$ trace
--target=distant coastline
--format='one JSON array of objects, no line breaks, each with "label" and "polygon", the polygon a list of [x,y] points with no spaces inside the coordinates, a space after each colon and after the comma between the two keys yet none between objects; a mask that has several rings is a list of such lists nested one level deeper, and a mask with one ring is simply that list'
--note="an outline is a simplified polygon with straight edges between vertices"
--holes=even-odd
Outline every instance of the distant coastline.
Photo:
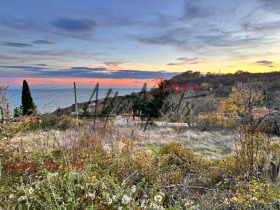
[{"label": "distant coastline", "polygon": [[[62,89],[56,88],[58,89],[43,88],[33,89],[31,88],[30,90],[35,104],[37,105],[37,109],[41,114],[53,112],[59,108],[63,108],[70,107],[74,102],[74,92],[73,88],[71,89]],[[21,105],[21,88],[9,88],[7,94],[10,99],[11,110]],[[93,89],[87,88],[82,89],[77,89],[77,97],[78,103],[86,102],[90,99]],[[112,96],[117,90],[119,96],[127,95],[133,92],[139,92],[143,88],[117,88],[113,89]],[[100,99],[105,98],[109,88],[100,88],[99,94],[98,98]]]}]

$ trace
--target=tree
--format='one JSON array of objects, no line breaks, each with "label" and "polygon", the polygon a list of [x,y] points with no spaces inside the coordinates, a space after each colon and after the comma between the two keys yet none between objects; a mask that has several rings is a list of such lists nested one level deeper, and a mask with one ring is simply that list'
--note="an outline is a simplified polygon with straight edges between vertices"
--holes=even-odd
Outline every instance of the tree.
[{"label": "tree", "polygon": [[23,113],[22,109],[22,105],[21,105],[18,107],[14,108],[14,112],[13,117],[18,117],[22,116],[22,111]]},{"label": "tree", "polygon": [[3,124],[5,117],[6,117],[10,116],[9,115],[9,101],[7,97],[6,98],[6,93],[8,89],[8,87],[4,86],[0,86],[0,112],[1,120],[0,120]]},{"label": "tree", "polygon": [[24,79],[22,89],[22,109],[23,115],[30,115],[34,113],[36,109],[36,107],[33,101],[29,88],[28,84]]},{"label": "tree", "polygon": [[19,117],[20,115],[20,111],[18,107],[14,108],[14,113],[13,117]]},{"label": "tree", "polygon": [[137,101],[138,102],[134,104],[132,108],[133,110],[134,115],[138,117],[143,116],[148,116],[149,112],[149,100],[146,98],[142,98],[144,99],[140,99]]},{"label": "tree", "polygon": [[83,109],[83,115],[89,116],[90,114],[88,108],[88,103],[84,103],[83,106],[82,111]]},{"label": "tree", "polygon": [[234,73],[236,74],[243,74],[245,72],[241,70],[239,70]]},{"label": "tree", "polygon": [[160,117],[161,116],[161,112],[160,111],[162,108],[164,104],[164,102],[173,91],[174,93],[174,90],[167,90],[165,89],[165,85],[161,80],[158,85],[159,87],[156,93],[153,93],[153,97],[149,103],[148,106],[148,113],[149,117],[156,118]]},{"label": "tree", "polygon": [[236,113],[240,116],[243,117],[248,116],[252,117],[252,112],[253,108],[257,107],[261,107],[263,99],[262,88],[261,86],[254,83],[238,83],[237,85],[232,88],[232,92],[228,98],[224,101],[224,111],[228,113]]},{"label": "tree", "polygon": [[[186,122],[189,126],[191,126],[191,122],[194,115],[197,115],[202,112],[205,113],[211,112],[217,108],[213,108],[215,101],[215,107],[216,107],[216,101],[214,97],[215,96],[211,96],[205,97],[205,94],[202,93],[197,91],[192,90],[188,90],[178,93],[178,94],[176,98],[174,98],[174,94],[170,94],[166,100],[165,101],[163,106],[161,110],[161,114],[164,115],[168,115],[169,120],[177,122],[178,121],[182,122],[182,121]],[[212,100],[209,99],[211,98]]]},{"label": "tree", "polygon": [[132,108],[134,116],[137,116],[143,119],[147,117],[148,118],[148,122],[153,119],[160,117],[162,115],[161,110],[163,106],[165,101],[168,97],[174,90],[169,89],[165,89],[166,84],[162,79],[158,84],[158,88],[153,89],[150,93],[152,93],[152,98],[150,99],[144,94],[144,98],[141,98],[141,92],[139,96]]},{"label": "tree", "polygon": [[201,73],[198,71],[197,71],[193,73],[193,76],[197,78],[199,77]]}]

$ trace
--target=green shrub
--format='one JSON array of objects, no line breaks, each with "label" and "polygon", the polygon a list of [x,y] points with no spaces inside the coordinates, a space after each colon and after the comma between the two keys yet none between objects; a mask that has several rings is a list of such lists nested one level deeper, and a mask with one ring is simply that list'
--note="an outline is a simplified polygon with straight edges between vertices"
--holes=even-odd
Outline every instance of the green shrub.
[{"label": "green shrub", "polygon": [[161,147],[156,156],[157,164],[161,171],[166,173],[168,181],[172,182],[184,179],[187,173],[193,173],[200,169],[201,164],[201,160],[197,157],[194,154],[191,150],[176,142],[171,142]]},{"label": "green shrub", "polygon": [[62,119],[57,125],[58,128],[64,130],[75,127],[79,126],[83,123],[82,122],[81,120],[78,120],[74,118],[68,117],[66,117]]},{"label": "green shrub", "polygon": [[[197,157],[188,147],[176,142],[168,143],[158,148],[151,145],[144,146],[124,136],[118,140],[119,132],[109,149],[104,147],[104,138],[114,134],[112,129],[101,130],[102,124],[94,131],[96,135],[92,135],[92,130],[83,129],[83,138],[78,138],[76,144],[67,148],[57,142],[47,151],[39,149],[34,143],[26,143],[22,141],[10,141],[12,137],[25,134],[26,123],[21,122],[17,124],[10,124],[2,128],[0,150],[0,155],[2,167],[0,165],[0,207],[10,209],[121,209],[168,209],[172,210],[187,209],[279,209],[280,200],[279,179],[274,176],[274,186],[270,179],[269,168],[274,164],[277,170],[280,159],[280,145],[278,141],[271,142],[266,136],[250,127],[243,127],[240,131],[239,139],[236,143],[235,153],[225,159],[210,161],[203,157]],[[11,171],[3,169],[7,161],[14,162],[35,162],[42,166],[46,162],[58,162],[62,163],[74,161],[79,163],[83,162],[83,170],[71,169],[57,171],[51,170],[24,171],[20,170]],[[72,128],[80,125],[85,126],[81,121],[68,117],[56,123],[56,127],[62,129]],[[103,131],[107,136],[102,135]]]},{"label": "green shrub", "polygon": [[60,118],[55,115],[51,114],[45,114],[47,115],[43,115],[42,118],[42,122],[40,123],[40,127],[44,129],[52,128],[58,124],[60,120]]},{"label": "green shrub", "polygon": [[205,131],[217,128],[228,128],[232,129],[236,128],[237,124],[236,125],[236,120],[232,118],[228,118],[222,119],[217,117],[216,113],[208,113],[210,114],[205,114],[200,116],[195,120],[196,126],[197,127],[202,131]]}]

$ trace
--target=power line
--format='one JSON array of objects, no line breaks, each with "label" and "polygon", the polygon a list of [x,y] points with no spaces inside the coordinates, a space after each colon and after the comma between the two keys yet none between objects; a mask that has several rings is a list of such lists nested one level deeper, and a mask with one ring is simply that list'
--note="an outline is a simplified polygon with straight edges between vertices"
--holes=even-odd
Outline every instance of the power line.
[{"label": "power line", "polygon": [[84,91],[79,85],[78,86],[76,82],[76,86],[80,89],[79,90],[83,91],[81,92],[91,97],[91,95],[85,92]]}]

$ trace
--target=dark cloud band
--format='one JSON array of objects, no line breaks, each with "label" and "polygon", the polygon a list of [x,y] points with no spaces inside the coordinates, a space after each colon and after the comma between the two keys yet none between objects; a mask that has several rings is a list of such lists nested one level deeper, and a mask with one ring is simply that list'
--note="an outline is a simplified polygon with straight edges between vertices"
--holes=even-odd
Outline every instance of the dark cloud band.
[{"label": "dark cloud band", "polygon": [[52,24],[51,25],[64,30],[68,32],[89,32],[94,31],[95,27],[97,27],[98,24],[94,21],[90,19],[86,18],[80,19],[73,19],[63,18],[59,18],[50,23]]},{"label": "dark cloud band", "polygon": [[20,48],[24,47],[28,47],[33,46],[31,44],[23,43],[9,42],[1,42],[0,45],[8,46],[15,47],[20,47]]},{"label": "dark cloud band", "polygon": [[35,77],[32,73],[36,73],[36,77],[66,77],[89,78],[97,78],[120,79],[153,79],[158,77],[162,77],[168,79],[174,76],[179,74],[180,72],[153,71],[128,70],[109,70],[106,68],[100,68],[78,67],[73,67],[66,69],[50,70],[47,68],[28,66],[0,66],[0,68],[19,69],[25,71],[25,76]]}]

